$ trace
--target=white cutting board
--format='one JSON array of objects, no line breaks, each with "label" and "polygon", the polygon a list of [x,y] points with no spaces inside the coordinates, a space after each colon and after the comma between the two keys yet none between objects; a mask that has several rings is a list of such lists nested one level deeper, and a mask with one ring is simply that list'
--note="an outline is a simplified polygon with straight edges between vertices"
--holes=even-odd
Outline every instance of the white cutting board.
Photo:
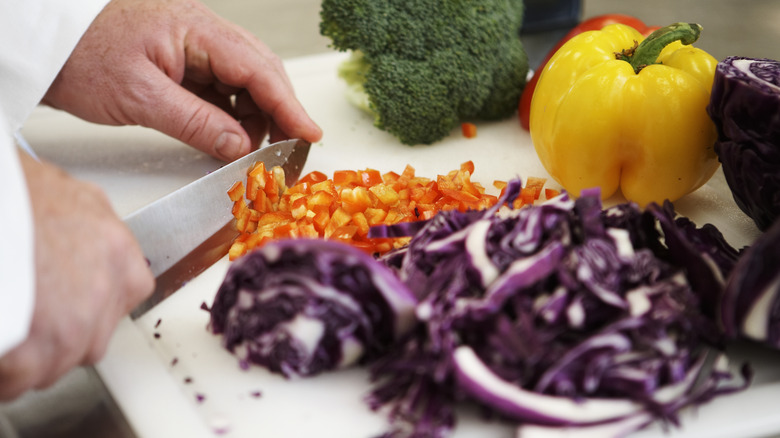
[{"label": "white cutting board", "polygon": [[[256,367],[243,372],[236,361],[207,330],[208,314],[199,307],[204,302],[210,305],[230,263],[223,259],[137,321],[122,320],[105,359],[97,368],[140,437],[182,436],[364,438],[376,436],[387,429],[383,415],[370,412],[361,399],[370,388],[365,370],[355,369],[339,371],[309,379],[287,380]],[[345,55],[337,53],[288,60],[286,66],[301,101],[326,134],[321,142],[313,146],[304,171],[318,170],[332,176],[333,170],[371,168],[400,172],[410,163],[420,176],[432,177],[458,168],[463,161],[472,160],[476,168],[472,178],[492,190],[492,181],[531,176],[548,177],[538,160],[528,135],[514,118],[498,123],[479,123],[477,139],[464,139],[457,129],[448,139],[431,146],[406,147],[391,136],[373,127],[371,117],[350,106],[343,97],[344,85],[336,76],[336,67]],[[764,436],[780,431],[780,417],[774,409],[780,391],[780,354],[741,346],[735,361],[748,356],[757,359],[758,375],[755,387],[743,393],[717,400],[686,416],[683,429],[673,431],[673,436],[700,437]],[[720,171],[709,184],[676,204],[678,210],[700,224],[711,222],[718,226],[735,247],[750,243],[759,234],[754,225],[735,205]],[[482,422],[474,412],[465,411],[454,437],[508,438],[514,436],[511,425]],[[215,164],[198,157],[192,159],[186,179]],[[658,427],[638,433],[637,437],[663,436]],[[127,209],[126,200],[113,200]],[[547,186],[559,188],[551,179]],[[173,189],[179,183],[167,182]]]}]

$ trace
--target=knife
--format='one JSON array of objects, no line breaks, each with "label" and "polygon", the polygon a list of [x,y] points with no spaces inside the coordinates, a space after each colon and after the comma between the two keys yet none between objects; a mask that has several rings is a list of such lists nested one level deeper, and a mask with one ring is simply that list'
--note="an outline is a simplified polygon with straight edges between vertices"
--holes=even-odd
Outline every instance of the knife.
[{"label": "knife", "polygon": [[245,181],[248,172],[257,162],[263,162],[268,169],[278,165],[285,171],[285,184],[290,187],[298,180],[310,149],[310,143],[299,139],[292,139],[270,144],[239,159],[155,201],[127,216],[124,221],[138,241],[156,279],[156,288],[152,295],[130,313],[131,319],[136,319],[180,288],[185,283],[226,255],[233,238],[238,235],[233,223],[232,204],[227,192],[236,181]]}]

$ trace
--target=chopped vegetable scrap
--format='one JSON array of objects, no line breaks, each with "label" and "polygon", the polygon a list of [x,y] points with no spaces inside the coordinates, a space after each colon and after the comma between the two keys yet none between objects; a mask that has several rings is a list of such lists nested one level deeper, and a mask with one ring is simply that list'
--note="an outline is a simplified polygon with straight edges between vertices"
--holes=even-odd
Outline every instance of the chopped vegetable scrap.
[{"label": "chopped vegetable scrap", "polygon": [[761,230],[767,230],[780,215],[780,124],[777,119],[780,112],[780,63],[775,60],[739,57],[729,57],[717,64],[710,102],[707,111],[718,129],[718,138],[714,149],[722,164],[724,175],[738,206],[752,219]]},{"label": "chopped vegetable scrap", "polygon": [[717,60],[706,52],[690,45],[701,35],[701,25],[690,23],[676,23],[655,31],[646,38],[631,26],[616,24],[575,36],[560,48],[541,72],[531,103],[530,134],[540,160],[552,177],[572,195],[579,196],[581,190],[599,187],[605,199],[620,191],[628,199],[643,207],[653,202],[675,201],[706,183],[719,167],[713,147],[716,137],[715,126],[705,110],[708,103]]},{"label": "chopped vegetable scrap", "polygon": [[471,139],[476,137],[477,135],[477,128],[476,124],[469,122],[463,122],[461,125],[461,130],[464,137],[467,138]]},{"label": "chopped vegetable scrap", "polygon": [[498,202],[483,210],[442,210],[430,219],[372,227],[371,235],[410,237],[408,244],[376,258],[342,242],[319,239],[274,240],[233,263],[211,307],[210,330],[223,336],[223,345],[242,361],[256,363],[287,376],[312,375],[355,362],[370,367],[373,388],[367,400],[372,409],[386,409],[392,422],[388,436],[446,438],[456,426],[456,404],[474,402],[497,416],[517,423],[522,432],[566,428],[621,436],[657,420],[677,424],[680,410],[744,388],[751,382],[751,370],[744,365],[739,378],[722,351],[724,337],[714,317],[725,280],[734,269],[739,255],[713,226],[698,227],[686,218],[676,216],[671,202],[641,210],[633,202],[603,209],[597,188],[574,200],[566,192],[535,206],[513,208],[524,192],[541,192],[539,182],[508,181]]},{"label": "chopped vegetable scrap", "polygon": [[[293,187],[285,188],[283,170],[277,167],[269,170],[261,162],[249,171],[245,184],[239,180],[227,193],[234,202],[233,213],[239,234],[229,250],[229,259],[234,260],[274,239],[303,237],[336,240],[349,243],[371,254],[381,254],[408,243],[408,238],[368,238],[369,227],[430,219],[441,210],[480,210],[494,205],[499,197],[487,193],[482,185],[470,179],[475,170],[473,162],[467,161],[458,168],[434,179],[416,176],[414,167],[407,165],[401,174],[392,171],[382,174],[376,169],[336,171],[330,179],[323,173],[314,171],[304,175]],[[545,180],[541,178],[530,178],[531,183],[517,203],[533,204],[541,195],[552,196],[558,193],[552,189],[544,189]],[[493,185],[500,190],[507,184],[497,180]]]},{"label": "chopped vegetable scrap", "polygon": [[324,371],[351,365],[359,361],[375,358],[409,330],[414,323],[415,299],[406,286],[389,269],[358,249],[344,243],[319,239],[285,239],[272,242],[233,263],[213,302],[209,326],[213,333],[222,335],[225,348],[237,355],[242,368],[257,364],[288,377],[316,375]]}]

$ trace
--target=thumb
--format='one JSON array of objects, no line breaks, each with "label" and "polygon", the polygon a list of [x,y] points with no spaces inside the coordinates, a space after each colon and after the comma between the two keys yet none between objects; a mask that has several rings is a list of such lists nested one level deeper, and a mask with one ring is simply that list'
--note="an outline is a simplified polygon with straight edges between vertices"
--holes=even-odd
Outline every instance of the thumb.
[{"label": "thumb", "polygon": [[203,99],[164,76],[151,83],[166,85],[159,87],[158,92],[153,94],[154,100],[149,107],[140,109],[137,116],[141,125],[161,132],[177,139],[218,159],[232,161],[250,152],[252,141],[239,122],[219,107]]}]

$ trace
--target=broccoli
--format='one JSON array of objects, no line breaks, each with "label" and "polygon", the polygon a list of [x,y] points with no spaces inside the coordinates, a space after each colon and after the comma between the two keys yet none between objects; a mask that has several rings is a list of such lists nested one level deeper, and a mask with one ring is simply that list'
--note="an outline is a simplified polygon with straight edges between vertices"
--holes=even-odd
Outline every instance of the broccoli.
[{"label": "broccoli", "polygon": [[514,114],[528,71],[528,59],[519,37],[523,14],[523,0],[322,0],[320,33],[332,40],[332,47],[340,51],[351,52],[351,56],[339,69],[339,75],[347,82],[352,102],[374,114],[376,126],[394,135],[405,145],[431,144],[447,136],[463,120],[498,120]]}]

